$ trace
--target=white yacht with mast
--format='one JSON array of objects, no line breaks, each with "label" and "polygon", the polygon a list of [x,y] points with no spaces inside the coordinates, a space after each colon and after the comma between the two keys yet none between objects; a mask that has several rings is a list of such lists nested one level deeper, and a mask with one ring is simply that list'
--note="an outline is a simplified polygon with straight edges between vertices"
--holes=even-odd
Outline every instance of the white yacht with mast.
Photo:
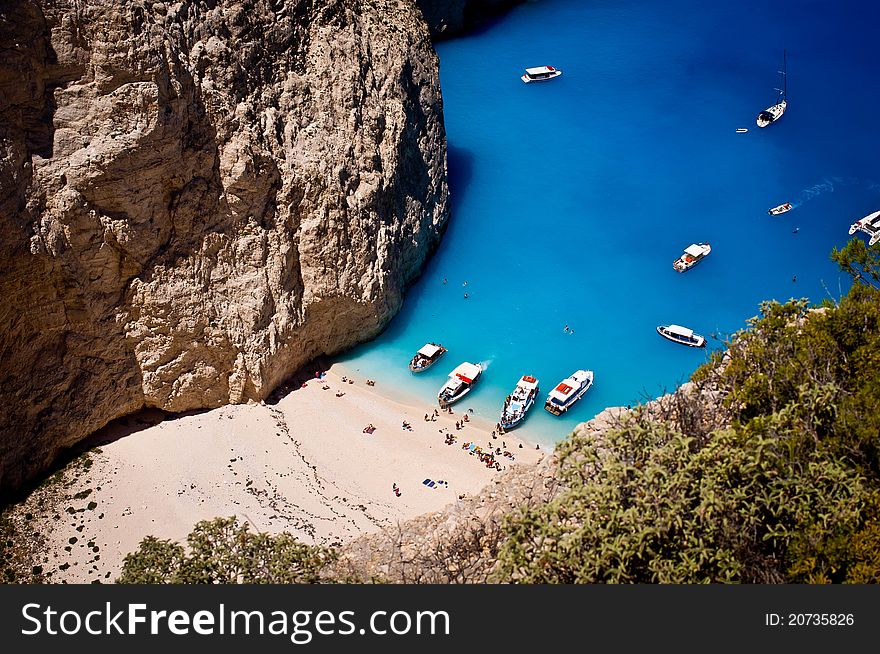
[{"label": "white yacht with mast", "polygon": [[775,89],[780,92],[779,102],[764,110],[758,114],[756,122],[758,127],[762,128],[766,127],[779,119],[785,113],[787,106],[787,82],[786,59],[786,53],[784,49],[784,55],[783,70],[778,72],[782,73],[783,83],[783,89]]}]

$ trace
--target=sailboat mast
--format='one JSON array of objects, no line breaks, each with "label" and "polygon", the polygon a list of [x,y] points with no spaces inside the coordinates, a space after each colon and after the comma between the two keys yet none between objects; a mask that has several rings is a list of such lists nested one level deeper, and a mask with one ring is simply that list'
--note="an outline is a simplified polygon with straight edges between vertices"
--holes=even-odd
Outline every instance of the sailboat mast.
[{"label": "sailboat mast", "polygon": [[783,92],[783,100],[787,100],[787,61],[786,63],[787,56],[786,49],[784,49],[784,55],[783,78],[784,85]]}]

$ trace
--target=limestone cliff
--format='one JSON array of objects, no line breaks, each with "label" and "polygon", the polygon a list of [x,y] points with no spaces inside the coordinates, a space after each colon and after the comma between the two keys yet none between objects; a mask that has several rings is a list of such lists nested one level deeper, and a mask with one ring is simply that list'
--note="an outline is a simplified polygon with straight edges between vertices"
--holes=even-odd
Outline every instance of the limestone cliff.
[{"label": "limestone cliff", "polygon": [[437,61],[422,16],[411,0],[205,0],[166,3],[148,0],[5,0],[0,6],[0,488],[9,491],[45,469],[59,452],[116,417],[146,406],[178,411],[263,398],[286,376],[315,356],[341,351],[378,333],[400,306],[403,293],[437,241],[447,219],[446,157]]},{"label": "limestone cliff", "polygon": [[438,40],[450,37],[477,26],[492,16],[499,14],[524,0],[416,0],[416,3],[422,11],[432,35]]}]

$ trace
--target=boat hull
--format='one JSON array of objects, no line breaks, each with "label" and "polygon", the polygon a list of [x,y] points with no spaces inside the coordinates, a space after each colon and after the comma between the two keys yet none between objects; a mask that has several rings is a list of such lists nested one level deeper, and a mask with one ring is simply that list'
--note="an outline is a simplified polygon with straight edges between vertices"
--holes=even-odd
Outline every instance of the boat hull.
[{"label": "boat hull", "polygon": [[448,408],[462,399],[472,390],[473,386],[469,386],[458,394],[445,399],[438,396],[438,400],[440,408]]},{"label": "boat hull", "polygon": [[562,71],[557,70],[552,74],[545,77],[539,78],[531,78],[526,75],[522,75],[520,79],[525,83],[539,82],[548,81],[556,78],[562,75]]},{"label": "boat hull", "polygon": [[507,419],[503,413],[500,423],[502,427],[506,430],[512,429],[520,425],[525,419],[529,411],[534,405],[536,396],[538,391],[536,390],[535,396],[533,396],[528,400],[524,406],[522,413],[518,415],[515,419]]},{"label": "boat hull", "polygon": [[680,260],[676,260],[673,264],[673,268],[678,272],[682,273],[688,271],[694,267],[707,257],[703,256],[689,263],[681,263]]},{"label": "boat hull", "polygon": [[764,128],[774,123],[780,119],[785,112],[787,105],[787,101],[782,101],[780,104],[774,105],[759,113],[756,121],[757,127]]}]

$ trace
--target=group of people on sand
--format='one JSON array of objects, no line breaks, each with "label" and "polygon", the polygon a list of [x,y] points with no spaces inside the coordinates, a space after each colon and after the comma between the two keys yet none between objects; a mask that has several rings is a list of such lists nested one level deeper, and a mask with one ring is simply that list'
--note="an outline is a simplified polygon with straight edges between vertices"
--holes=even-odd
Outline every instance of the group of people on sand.
[{"label": "group of people on sand", "polygon": [[362,433],[371,434],[376,430],[376,427],[371,423],[365,427],[363,428]]},{"label": "group of people on sand", "polygon": [[413,429],[412,425],[407,421],[403,419],[402,424],[402,429],[408,431],[412,431]]},{"label": "group of people on sand", "polygon": [[437,409],[433,409],[435,410],[430,414],[425,414],[424,419],[426,421],[436,421],[437,417],[439,417],[439,412]]},{"label": "group of people on sand", "polygon": [[[462,449],[469,450],[469,454],[472,456],[476,456],[480,462],[484,464],[486,468],[495,468],[497,472],[502,470],[501,464],[495,460],[495,452],[490,451],[488,452],[484,451],[480,446],[473,446],[471,442],[467,442],[462,445]],[[513,455],[510,455],[511,460],[514,460]]]},{"label": "group of people on sand", "polygon": [[392,486],[392,490],[397,497],[401,497],[401,491],[398,485],[397,485],[395,481]]}]

